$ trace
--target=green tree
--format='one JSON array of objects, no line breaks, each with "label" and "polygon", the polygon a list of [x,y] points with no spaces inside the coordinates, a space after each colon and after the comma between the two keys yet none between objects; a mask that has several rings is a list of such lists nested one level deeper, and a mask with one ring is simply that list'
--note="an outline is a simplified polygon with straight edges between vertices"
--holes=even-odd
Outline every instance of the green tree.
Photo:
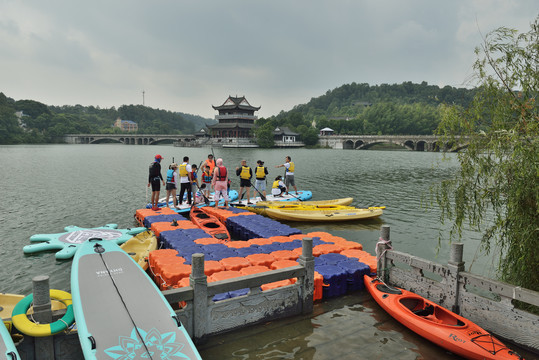
[{"label": "green tree", "polygon": [[265,148],[269,148],[273,147],[275,143],[274,142],[273,127],[270,121],[255,130],[255,134],[256,142],[260,147]]},{"label": "green tree", "polygon": [[539,253],[537,249],[539,233],[539,115],[536,98],[539,93],[539,17],[532,23],[530,32],[520,34],[515,30],[502,27],[491,32],[485,37],[482,45],[476,49],[477,58],[474,68],[479,86],[471,105],[465,109],[454,106],[443,106],[441,122],[438,129],[446,142],[454,144],[465,141],[469,143],[466,151],[458,152],[460,167],[455,177],[444,181],[433,189],[437,202],[441,209],[441,222],[451,221],[450,239],[461,238],[463,229],[467,224],[483,233],[481,244],[486,253],[495,252],[499,255],[499,275],[505,281],[534,290],[539,290]]}]

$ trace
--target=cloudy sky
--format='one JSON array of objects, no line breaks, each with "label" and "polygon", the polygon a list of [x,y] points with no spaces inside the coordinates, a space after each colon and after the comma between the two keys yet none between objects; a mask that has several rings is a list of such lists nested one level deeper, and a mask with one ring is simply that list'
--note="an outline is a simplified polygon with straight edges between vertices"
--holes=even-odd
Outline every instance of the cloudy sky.
[{"label": "cloudy sky", "polygon": [[261,106],[258,116],[267,117],[306,102],[346,83],[392,84],[407,81],[460,87],[466,86],[471,74],[475,47],[481,43],[481,36],[502,25],[525,32],[539,11],[538,0],[297,0],[193,0],[100,0],[84,1],[62,0],[0,0],[0,92],[16,100],[31,99],[51,105],[92,105],[106,108],[143,102],[150,107],[211,117],[217,114],[210,105],[220,105],[231,95],[245,96],[253,106]]}]

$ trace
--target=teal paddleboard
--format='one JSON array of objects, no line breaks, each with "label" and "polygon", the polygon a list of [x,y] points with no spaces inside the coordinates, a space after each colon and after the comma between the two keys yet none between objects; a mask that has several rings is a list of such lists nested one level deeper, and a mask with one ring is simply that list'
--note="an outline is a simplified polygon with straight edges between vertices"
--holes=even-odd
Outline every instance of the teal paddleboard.
[{"label": "teal paddleboard", "polygon": [[115,243],[105,240],[90,239],[79,247],[73,259],[71,278],[71,286],[73,305],[79,338],[85,359],[158,359],[162,360],[173,359],[201,359],[195,346],[173,310],[157,287],[136,262]]},{"label": "teal paddleboard", "polygon": [[14,343],[8,330],[0,318],[1,323],[0,326],[0,335],[1,339],[0,344],[0,358],[10,360],[19,360],[21,359],[18,353]]}]

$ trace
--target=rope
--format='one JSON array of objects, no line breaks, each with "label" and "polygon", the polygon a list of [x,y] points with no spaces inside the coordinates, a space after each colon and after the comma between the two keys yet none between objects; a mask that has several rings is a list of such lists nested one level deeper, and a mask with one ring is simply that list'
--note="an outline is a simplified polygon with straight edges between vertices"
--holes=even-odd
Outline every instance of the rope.
[{"label": "rope", "polygon": [[[102,253],[98,253],[107,271],[112,282],[127,313],[133,325],[135,330],[143,345],[149,357],[153,360],[153,358],[146,344],[144,339],[140,333],[138,328],[128,309],[126,304],[123,298],[109,269],[107,263],[106,263]],[[102,245],[97,245],[100,246]]]},{"label": "rope", "polygon": [[[383,255],[384,257],[384,255],[387,250],[391,250],[393,249],[391,245],[391,240],[386,240],[380,237],[378,243],[377,241],[375,252],[376,250],[376,258],[378,262]],[[386,246],[383,251],[379,254],[379,245],[386,245]]]}]

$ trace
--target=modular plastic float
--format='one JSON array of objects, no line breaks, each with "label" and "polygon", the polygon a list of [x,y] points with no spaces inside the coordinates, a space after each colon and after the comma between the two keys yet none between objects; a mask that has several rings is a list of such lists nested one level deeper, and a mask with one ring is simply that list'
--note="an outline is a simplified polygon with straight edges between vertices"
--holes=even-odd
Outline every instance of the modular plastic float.
[{"label": "modular plastic float", "polygon": [[[371,274],[376,271],[376,258],[363,250],[361,244],[324,232],[313,232],[303,234],[298,230],[270,219],[240,209],[230,208],[206,208],[215,216],[226,223],[232,237],[245,239],[242,241],[222,241],[212,238],[205,232],[178,214],[171,214],[165,208],[155,211],[148,209],[138,210],[135,217],[151,227],[158,235],[162,249],[153,251],[149,257],[150,271],[156,282],[162,290],[181,287],[189,285],[191,255],[202,252],[205,256],[205,272],[209,282],[222,280],[297,265],[297,259],[302,253],[302,238],[307,237],[313,238],[313,254],[315,258],[314,290],[313,299],[317,300],[344,295],[346,292],[364,289],[362,278],[364,274]],[[248,288],[215,295],[213,300],[218,301],[247,294]],[[293,284],[296,279],[288,279],[260,286],[263,291]]]}]

